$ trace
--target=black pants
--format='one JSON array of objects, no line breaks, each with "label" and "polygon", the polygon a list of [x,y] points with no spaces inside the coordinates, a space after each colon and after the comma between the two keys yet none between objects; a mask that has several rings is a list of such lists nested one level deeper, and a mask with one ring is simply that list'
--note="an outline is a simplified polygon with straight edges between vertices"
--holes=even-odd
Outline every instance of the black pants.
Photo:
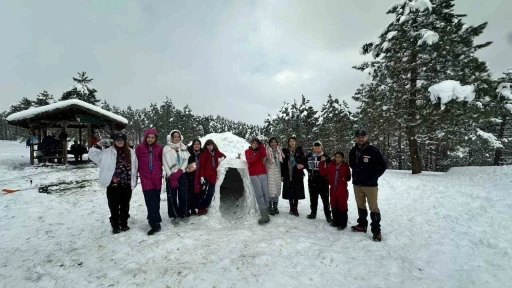
[{"label": "black pants", "polygon": [[318,199],[319,195],[321,197],[324,209],[324,212],[326,216],[331,214],[330,208],[329,197],[329,186],[327,185],[311,183],[309,186],[310,201],[311,205],[311,213],[316,214],[318,206]]},{"label": "black pants", "polygon": [[183,217],[187,217],[188,205],[188,196],[186,176],[187,175],[183,174],[178,178],[178,187],[174,188],[171,188],[168,179],[167,182],[167,196],[168,214],[169,218]]},{"label": "black pants", "polygon": [[195,193],[194,188],[195,190],[195,173],[189,173],[193,175],[187,175],[187,179],[188,199],[189,201],[188,206],[189,212],[191,211],[199,208],[199,203],[202,198],[201,193]]},{"label": "black pants", "polygon": [[109,186],[107,189],[107,194],[108,204],[110,211],[111,215],[110,220],[112,227],[116,227],[120,226],[126,228],[128,219],[130,217],[129,212],[129,206],[132,194],[131,187],[119,187]]},{"label": "black pants", "polygon": [[146,206],[148,212],[147,219],[150,226],[153,226],[157,224],[162,222],[162,219],[160,213],[160,198],[161,190],[147,190],[143,192]]}]

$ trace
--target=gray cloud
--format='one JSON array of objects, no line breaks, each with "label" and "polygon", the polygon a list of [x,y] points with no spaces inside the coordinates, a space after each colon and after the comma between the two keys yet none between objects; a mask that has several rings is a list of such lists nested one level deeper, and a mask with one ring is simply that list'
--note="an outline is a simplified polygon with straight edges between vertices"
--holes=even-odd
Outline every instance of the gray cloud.
[{"label": "gray cloud", "polygon": [[[22,97],[34,97],[44,89],[58,97],[72,85],[71,77],[83,70],[92,76],[100,97],[115,105],[141,107],[153,102],[159,103],[168,95],[179,108],[189,104],[195,113],[220,115],[261,125],[267,113],[275,114],[283,102],[299,98],[302,93],[319,109],[329,93],[354,105],[351,96],[366,76],[350,67],[368,59],[358,54],[360,45],[376,38],[392,18],[384,13],[393,1],[360,0],[356,1],[263,0],[240,1],[19,1],[9,0],[0,2],[0,26],[6,27],[0,51],[0,110],[4,110]],[[508,12],[512,9],[510,1],[490,0],[458,1],[455,11],[468,14],[467,22],[474,25],[489,20],[489,27],[479,41],[493,40],[495,44],[479,53],[497,75],[512,65],[507,63],[512,46],[508,39],[511,28]]]}]

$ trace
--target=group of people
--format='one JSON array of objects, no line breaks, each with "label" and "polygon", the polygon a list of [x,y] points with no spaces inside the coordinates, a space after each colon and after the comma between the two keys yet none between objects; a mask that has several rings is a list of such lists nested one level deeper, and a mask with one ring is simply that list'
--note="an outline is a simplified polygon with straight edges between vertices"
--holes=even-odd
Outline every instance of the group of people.
[{"label": "group of people", "polygon": [[[277,138],[270,138],[267,146],[257,138],[253,138],[245,153],[250,179],[261,216],[257,223],[261,224],[270,222],[270,215],[279,214],[278,204],[280,196],[289,201],[290,209],[289,214],[299,217],[298,206],[300,200],[305,199],[304,179],[307,170],[311,209],[308,219],[315,219],[317,215],[318,197],[322,199],[326,221],[339,230],[344,230],[348,223],[348,182],[352,180],[358,211],[357,225],[351,227],[353,231],[366,233],[368,224],[367,202],[370,209],[371,229],[374,241],[381,241],[382,237],[380,227],[381,216],[378,206],[378,179],[386,171],[386,163],[380,151],[369,143],[366,131],[358,129],[355,134],[355,145],[350,151],[348,164],[342,151],[336,152],[333,160],[324,152],[321,141],[315,141],[311,152],[306,155],[295,137],[290,137],[287,141],[287,147],[280,147]],[[167,144],[163,147],[158,144],[158,132],[154,129],[147,129],[144,134],[144,141],[136,147],[135,151],[130,148],[125,134],[119,133],[112,135],[113,145],[106,149],[100,142],[90,149],[89,158],[100,166],[100,184],[107,189],[108,204],[111,212],[110,221],[114,234],[129,230],[127,223],[129,216],[129,207],[132,191],[137,186],[137,176],[139,174],[148,213],[147,217],[150,227],[147,235],[153,235],[161,230],[160,199],[163,175],[165,179],[167,197],[168,213],[173,225],[178,225],[180,221],[187,223],[191,215],[206,215],[214,195],[218,166],[226,157],[212,140],[207,140],[203,147],[200,139],[194,139],[188,148],[183,142],[183,137],[180,131],[174,129],[167,137]]]}]

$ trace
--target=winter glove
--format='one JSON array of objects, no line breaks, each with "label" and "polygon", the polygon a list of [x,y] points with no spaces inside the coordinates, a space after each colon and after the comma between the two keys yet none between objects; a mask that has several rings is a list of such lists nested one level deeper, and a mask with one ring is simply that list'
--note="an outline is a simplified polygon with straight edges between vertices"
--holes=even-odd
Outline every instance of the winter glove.
[{"label": "winter glove", "polygon": [[179,177],[183,174],[183,170],[181,169],[179,169],[179,170],[172,174],[171,175],[169,178],[169,180],[171,188],[177,188],[179,185],[178,181]]}]

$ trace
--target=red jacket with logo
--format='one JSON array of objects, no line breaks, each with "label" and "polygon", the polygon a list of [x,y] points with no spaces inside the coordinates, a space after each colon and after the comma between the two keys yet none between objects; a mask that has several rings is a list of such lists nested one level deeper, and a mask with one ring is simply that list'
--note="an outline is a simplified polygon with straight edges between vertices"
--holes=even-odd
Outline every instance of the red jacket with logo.
[{"label": "red jacket with logo", "polygon": [[264,159],[266,158],[267,154],[266,155],[266,150],[263,144],[260,144],[258,148],[254,151],[250,146],[245,152],[246,160],[248,164],[248,171],[250,176],[254,176],[258,175],[267,174],[267,172],[266,168],[264,164]]}]

